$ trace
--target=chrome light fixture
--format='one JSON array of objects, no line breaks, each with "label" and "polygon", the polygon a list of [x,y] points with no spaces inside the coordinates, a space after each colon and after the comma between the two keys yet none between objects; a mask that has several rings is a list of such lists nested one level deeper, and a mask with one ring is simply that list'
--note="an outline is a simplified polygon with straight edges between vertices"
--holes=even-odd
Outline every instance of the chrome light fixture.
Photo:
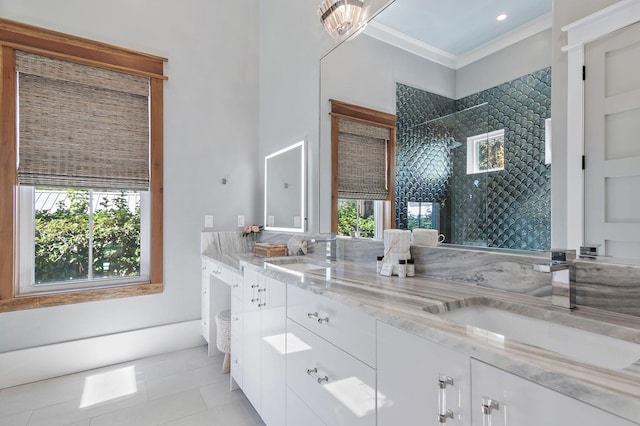
[{"label": "chrome light fixture", "polygon": [[353,28],[357,28],[361,23],[363,4],[363,0],[323,0],[319,7],[318,12],[325,30],[334,38],[339,38]]}]

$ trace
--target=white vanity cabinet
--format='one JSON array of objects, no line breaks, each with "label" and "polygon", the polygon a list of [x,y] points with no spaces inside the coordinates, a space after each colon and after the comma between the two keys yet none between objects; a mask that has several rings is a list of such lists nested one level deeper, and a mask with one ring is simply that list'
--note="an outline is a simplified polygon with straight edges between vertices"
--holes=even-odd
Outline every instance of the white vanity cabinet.
[{"label": "white vanity cabinet", "polygon": [[222,265],[211,259],[203,258],[202,263],[201,286],[201,332],[208,344],[208,352],[209,356],[221,353],[217,350],[216,343],[216,328],[215,317],[219,312],[230,308],[230,302],[231,288],[234,281],[238,281],[242,279],[239,273],[228,267]]},{"label": "white vanity cabinet", "polygon": [[574,426],[631,426],[636,424],[612,414],[467,356],[449,348],[378,321],[377,341],[378,426],[444,423],[448,425],[481,426]]},{"label": "white vanity cabinet", "polygon": [[[479,361],[471,360],[472,380],[472,400],[473,426],[507,426],[511,425],[526,426],[565,426],[569,425],[592,426],[632,426],[636,424],[552,390]],[[497,404],[496,408],[491,407],[490,400]]]},{"label": "white vanity cabinet", "polygon": [[461,426],[471,426],[470,395],[470,359],[466,356],[433,342],[378,321],[377,336],[377,378],[379,399],[378,404],[378,426],[387,426],[421,424],[443,424]]},{"label": "white vanity cabinet", "polygon": [[286,285],[273,279],[266,277],[251,269],[245,268],[242,295],[242,323],[243,328],[242,347],[242,389],[249,400],[261,416],[266,425],[285,425],[286,377],[285,361],[286,323]]}]

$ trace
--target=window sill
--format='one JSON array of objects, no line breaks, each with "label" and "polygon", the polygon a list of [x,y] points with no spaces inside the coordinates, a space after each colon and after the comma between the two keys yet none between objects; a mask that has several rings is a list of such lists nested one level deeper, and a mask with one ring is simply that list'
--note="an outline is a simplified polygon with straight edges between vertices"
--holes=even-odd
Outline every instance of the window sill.
[{"label": "window sill", "polygon": [[44,294],[35,294],[21,296],[10,299],[0,300],[0,313],[23,310],[57,306],[94,301],[162,293],[163,291],[163,283],[149,283],[145,284],[140,284],[85,290],[67,290]]}]

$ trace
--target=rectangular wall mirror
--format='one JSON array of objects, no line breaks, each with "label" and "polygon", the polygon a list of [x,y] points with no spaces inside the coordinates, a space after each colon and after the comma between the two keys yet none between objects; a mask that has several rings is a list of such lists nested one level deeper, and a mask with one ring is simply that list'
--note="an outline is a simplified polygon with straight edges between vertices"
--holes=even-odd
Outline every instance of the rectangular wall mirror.
[{"label": "rectangular wall mirror", "polygon": [[305,141],[300,141],[265,157],[264,221],[266,230],[290,232],[306,232],[306,152]]},{"label": "rectangular wall mirror", "polygon": [[[433,228],[446,236],[445,242],[464,246],[519,250],[542,250],[551,247],[551,166],[547,158],[545,125],[551,110],[551,63],[552,57],[551,0],[522,0],[506,22],[497,23],[491,7],[501,9],[499,2],[491,1],[481,5],[468,0],[436,1],[395,0],[370,21],[360,34],[335,48],[320,60],[320,231],[327,230],[334,211],[330,204],[331,126],[329,99],[335,99],[394,115],[396,119],[394,200],[395,222],[392,227],[400,229]],[[481,27],[473,25],[482,12],[488,25]],[[466,18],[455,10],[474,10]]]}]

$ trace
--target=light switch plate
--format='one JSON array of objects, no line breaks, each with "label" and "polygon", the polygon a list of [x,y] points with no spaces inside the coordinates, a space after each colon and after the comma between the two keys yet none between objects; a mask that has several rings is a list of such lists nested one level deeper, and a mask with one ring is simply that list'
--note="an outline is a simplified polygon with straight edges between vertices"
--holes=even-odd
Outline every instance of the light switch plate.
[{"label": "light switch plate", "polygon": [[237,226],[240,227],[244,227],[245,225],[245,220],[244,215],[238,215],[237,218]]},{"label": "light switch plate", "polygon": [[205,215],[204,227],[207,228],[213,228],[213,215]]}]

